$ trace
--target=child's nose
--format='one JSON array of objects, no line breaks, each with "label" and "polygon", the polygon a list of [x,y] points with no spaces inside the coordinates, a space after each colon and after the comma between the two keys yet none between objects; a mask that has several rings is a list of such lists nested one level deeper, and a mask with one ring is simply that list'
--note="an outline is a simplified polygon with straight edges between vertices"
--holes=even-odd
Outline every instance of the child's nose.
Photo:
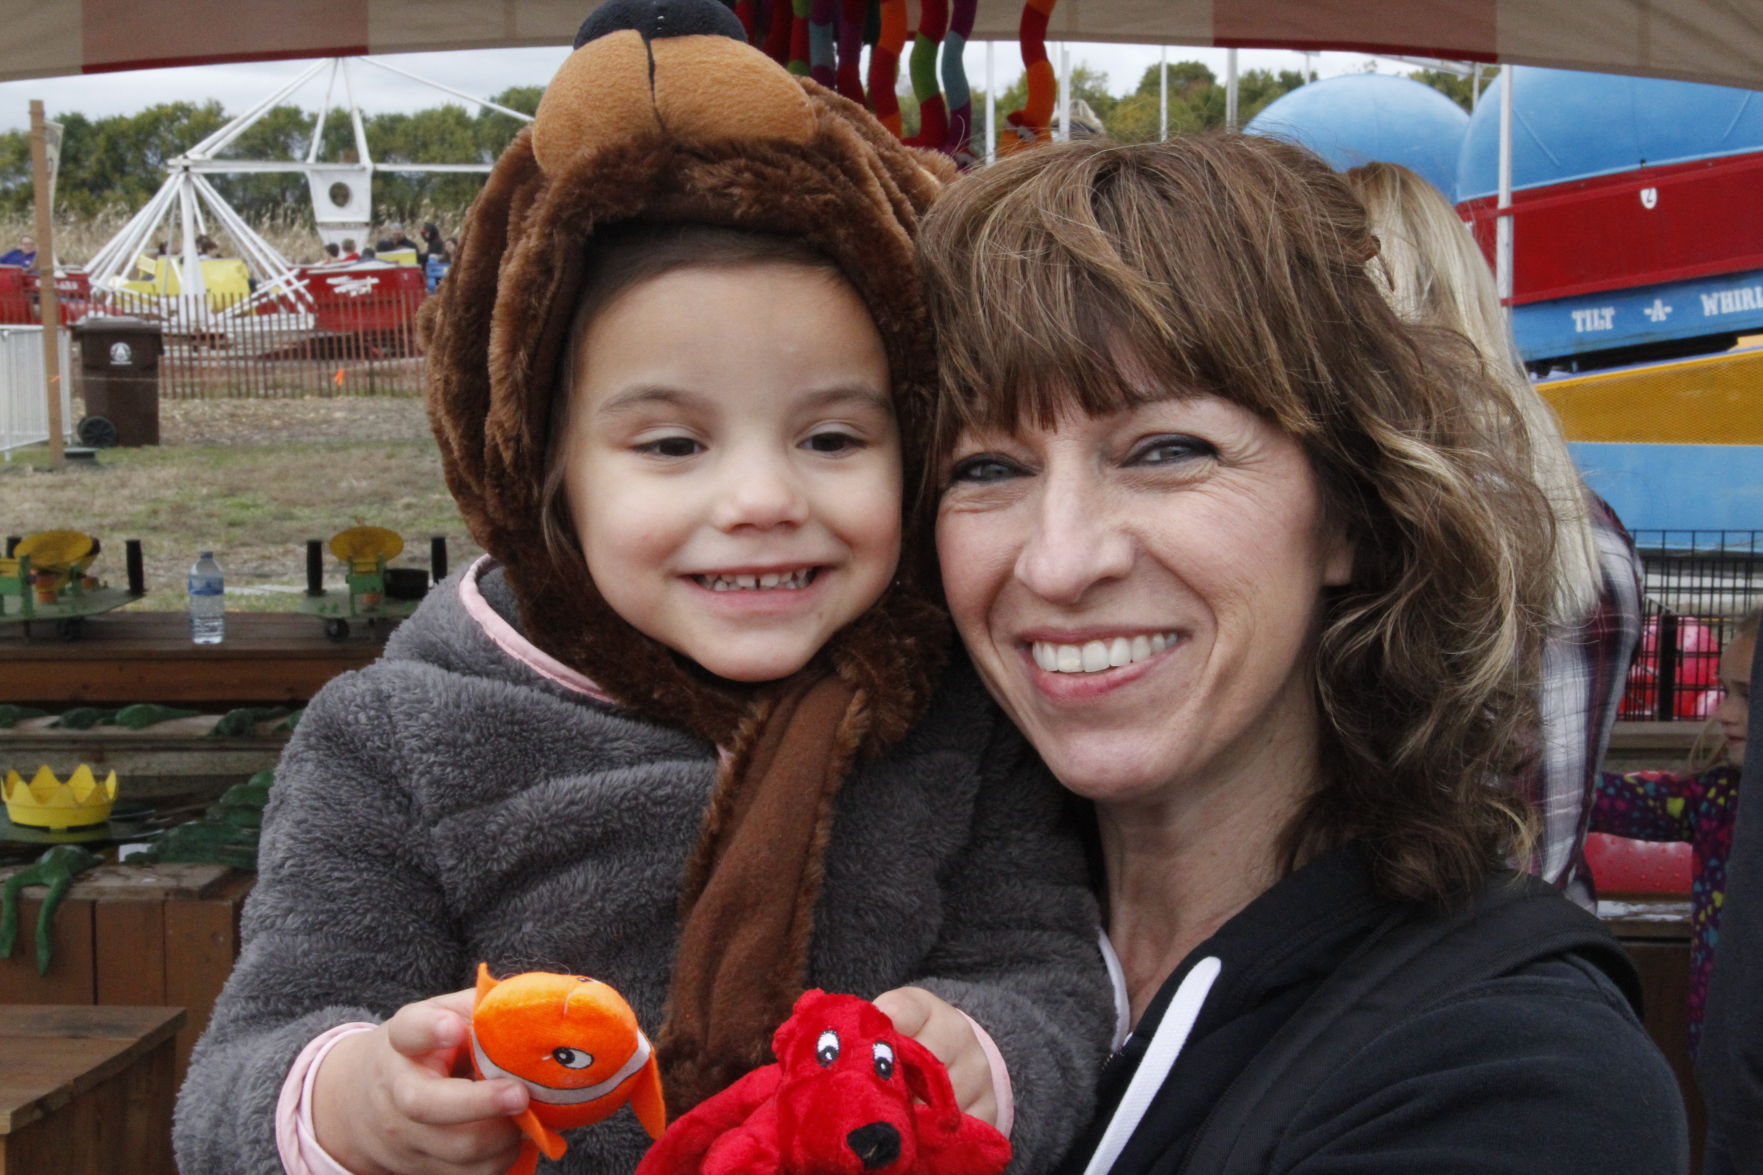
[{"label": "child's nose", "polygon": [[718,500],[713,507],[714,522],[723,531],[743,528],[770,529],[782,526],[798,526],[806,521],[808,513],[807,498],[798,480],[784,464],[767,462],[743,463],[734,466],[719,488]]}]

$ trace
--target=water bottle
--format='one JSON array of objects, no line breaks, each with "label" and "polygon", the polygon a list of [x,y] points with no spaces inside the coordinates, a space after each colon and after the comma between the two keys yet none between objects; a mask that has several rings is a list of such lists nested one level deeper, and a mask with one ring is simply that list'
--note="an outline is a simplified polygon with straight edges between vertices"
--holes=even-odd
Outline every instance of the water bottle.
[{"label": "water bottle", "polygon": [[198,644],[219,644],[224,638],[225,616],[224,581],[222,572],[211,551],[203,551],[190,571],[188,578],[188,605],[192,640]]}]

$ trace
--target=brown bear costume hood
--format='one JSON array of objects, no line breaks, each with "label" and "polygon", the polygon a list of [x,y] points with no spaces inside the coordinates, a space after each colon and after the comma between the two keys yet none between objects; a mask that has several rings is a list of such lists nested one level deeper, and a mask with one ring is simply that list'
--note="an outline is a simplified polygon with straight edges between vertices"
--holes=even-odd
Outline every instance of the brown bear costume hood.
[{"label": "brown bear costume hood", "polygon": [[[784,70],[744,41],[738,20],[715,0],[610,0],[588,19],[533,119],[498,160],[462,231],[460,255],[420,318],[428,353],[428,405],[448,484],[474,537],[503,567],[529,638],[641,717],[703,736],[727,751],[698,848],[682,882],[682,930],[661,1050],[670,1111],[677,1114],[765,1060],[769,1037],[801,991],[833,795],[850,764],[899,740],[924,707],[949,637],[942,614],[925,595],[910,506],[921,477],[936,371],[935,341],[914,271],[912,242],[920,217],[954,169],[942,157],[903,146],[859,106]],[[541,513],[551,407],[576,305],[599,230],[637,220],[712,224],[801,237],[833,259],[867,305],[886,347],[905,466],[905,553],[897,579],[875,606],[839,633],[810,665],[786,681],[748,687],[716,678],[632,627],[607,606],[578,554],[548,550]]]}]

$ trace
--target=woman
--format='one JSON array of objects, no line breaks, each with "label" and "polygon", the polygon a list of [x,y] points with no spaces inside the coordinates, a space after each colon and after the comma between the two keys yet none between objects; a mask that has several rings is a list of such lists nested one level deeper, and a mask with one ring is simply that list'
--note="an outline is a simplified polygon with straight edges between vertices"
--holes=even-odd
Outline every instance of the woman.
[{"label": "woman", "polygon": [[[945,357],[938,545],[949,606],[981,676],[1063,783],[1094,810],[1108,936],[1117,954],[1133,1034],[1103,1078],[1101,1117],[1067,1165],[1074,1171],[1226,1171],[1279,1171],[1670,1172],[1686,1166],[1685,1126],[1674,1080],[1621,993],[1633,976],[1596,921],[1547,889],[1498,876],[1528,836],[1528,813],[1504,787],[1534,743],[1534,667],[1552,597],[1549,505],[1531,480],[1522,426],[1461,339],[1404,328],[1365,273],[1378,246],[1354,197],[1322,162],[1290,144],[1229,134],[1133,148],[1081,142],[1023,153],[952,187],[930,214],[919,247]],[[1489,947],[1502,924],[1532,927]]]},{"label": "woman", "polygon": [[1487,263],[1451,204],[1426,180],[1398,163],[1374,162],[1351,169],[1343,177],[1364,206],[1381,247],[1370,271],[1403,320],[1457,331],[1473,344],[1530,433],[1532,476],[1548,499],[1555,520],[1553,628],[1544,648],[1540,694],[1541,752],[1514,782],[1514,789],[1536,808],[1542,828],[1527,866],[1589,908],[1594,900],[1583,848],[1601,763],[1641,631],[1641,567],[1631,539],[1608,504],[1582,484],[1551,410],[1530,382],[1517,351]]}]

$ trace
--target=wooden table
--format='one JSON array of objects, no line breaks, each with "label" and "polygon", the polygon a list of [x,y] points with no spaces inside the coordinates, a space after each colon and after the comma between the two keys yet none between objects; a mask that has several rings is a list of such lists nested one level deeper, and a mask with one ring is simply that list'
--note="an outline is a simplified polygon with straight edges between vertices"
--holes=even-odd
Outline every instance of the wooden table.
[{"label": "wooden table", "polygon": [[376,633],[357,623],[347,639],[328,639],[318,618],[295,613],[228,612],[224,642],[204,647],[190,641],[187,615],[173,612],[138,612],[124,609],[86,619],[82,638],[69,642],[54,638],[52,626],[35,626],[29,640],[19,624],[0,625],[0,702],[37,705],[157,703],[223,709],[233,706],[303,703],[336,674],[368,664],[379,656],[388,624]]},{"label": "wooden table", "polygon": [[173,1036],[185,1018],[182,1009],[157,1007],[0,1006],[0,1175],[175,1175],[169,1136],[176,1088],[172,1076]]}]

